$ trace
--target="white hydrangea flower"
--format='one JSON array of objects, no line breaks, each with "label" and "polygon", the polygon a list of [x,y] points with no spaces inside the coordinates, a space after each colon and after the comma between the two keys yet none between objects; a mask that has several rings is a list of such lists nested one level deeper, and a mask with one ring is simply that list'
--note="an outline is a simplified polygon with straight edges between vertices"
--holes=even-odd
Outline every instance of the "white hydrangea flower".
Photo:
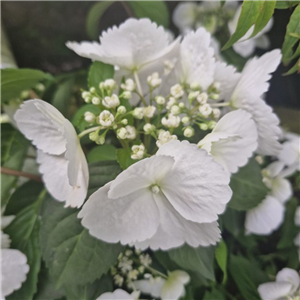
[{"label": "white hydrangea flower", "polygon": [[168,131],[162,130],[160,130],[158,136],[158,140],[156,142],[157,147],[161,147],[163,144],[168,143],[168,142],[173,140],[177,140],[177,136],[175,135],[170,135],[172,134]]},{"label": "white hydrangea flower", "polygon": [[37,161],[40,165],[39,170],[43,176],[43,180],[48,191],[57,201],[66,201],[66,206],[76,207],[80,207],[83,203],[87,193],[89,177],[87,162],[83,152],[75,130],[73,126],[56,108],[44,101],[37,99],[25,101],[15,115],[15,119],[19,129],[37,148]]},{"label": "white hydrangea flower", "polygon": [[[254,25],[250,28],[244,36],[240,38],[240,40],[233,45],[233,49],[239,54],[244,57],[248,57],[249,56],[254,52],[256,47],[264,49],[266,49],[269,47],[270,43],[268,37],[264,34],[267,32],[272,28],[273,24],[273,18],[270,19],[270,20],[264,28],[254,37],[250,38],[254,30]],[[228,23],[228,27],[231,35],[235,32],[238,22],[239,17],[241,12],[242,6],[239,6],[233,19]]]},{"label": "white hydrangea flower", "polygon": [[199,111],[201,115],[205,118],[206,118],[212,113],[212,109],[210,105],[206,103],[207,104],[204,104],[199,107]]},{"label": "white hydrangea flower", "polygon": [[243,109],[251,114],[256,124],[258,132],[258,146],[257,153],[263,155],[277,155],[282,147],[278,141],[281,135],[281,131],[278,125],[280,120],[278,118],[273,112],[271,107],[267,105],[263,99],[261,98],[264,93],[268,91],[269,85],[268,81],[271,77],[270,73],[274,72],[279,64],[281,59],[281,54],[279,49],[267,53],[259,58],[255,57],[249,61],[244,68],[241,74],[236,74],[235,69],[222,63],[216,64],[215,80],[221,84],[220,91],[224,90],[221,94],[226,101],[230,102],[231,106],[236,109]]},{"label": "white hydrangea flower", "polygon": [[293,299],[299,299],[300,291],[300,282],[299,273],[292,269],[288,268],[284,268],[276,274],[276,282],[272,282],[264,283],[259,285],[258,290],[260,297],[264,300],[270,300]]},{"label": "white hydrangea flower", "polygon": [[177,128],[180,124],[180,117],[178,116],[176,116],[170,113],[167,118],[165,117],[162,118],[161,123],[165,126],[169,128]]},{"label": "white hydrangea flower", "polygon": [[104,127],[108,127],[112,126],[112,125],[114,121],[114,115],[110,112],[107,110],[103,110],[100,114],[98,120],[99,120],[99,124],[103,126]]},{"label": "white hydrangea flower", "polygon": [[232,192],[229,186],[229,177],[219,165],[203,150],[199,149],[196,145],[187,142],[172,141],[161,146],[156,155],[139,161],[125,170],[113,181],[107,184],[94,193],[85,204],[78,216],[82,221],[83,226],[89,230],[90,234],[106,242],[128,244],[133,245],[137,248],[142,249],[149,247],[154,250],[160,248],[164,250],[180,246],[185,242],[194,247],[215,244],[220,238],[217,220],[219,214],[225,210],[226,204],[231,198]]},{"label": "white hydrangea flower", "polygon": [[205,136],[198,144],[199,147],[206,150],[212,155],[215,161],[222,165],[225,170],[231,173],[237,172],[239,167],[245,166],[257,147],[257,133],[256,126],[250,114],[243,110],[237,110],[227,114],[220,119],[211,133]]},{"label": "white hydrangea flower", "polygon": [[122,289],[117,289],[113,292],[107,292],[99,296],[96,300],[137,300],[139,297],[139,293],[134,292],[131,294],[130,294]]},{"label": "white hydrangea flower", "polygon": [[184,95],[184,91],[181,85],[180,84],[176,84],[170,88],[170,92],[172,96],[176,99],[180,98]]},{"label": "white hydrangea flower", "polygon": [[29,267],[27,263],[27,258],[23,253],[18,250],[14,249],[1,249],[1,294],[0,292],[1,299],[11,294],[15,290],[21,289],[22,284],[26,279],[27,274],[29,271]]},{"label": "white hydrangea flower", "polygon": [[67,47],[74,51],[79,55],[97,61],[101,61],[108,64],[115,65],[123,69],[133,72],[139,70],[156,61],[163,58],[178,45],[179,39],[178,39],[171,43],[169,41],[169,36],[161,25],[158,27],[156,23],[152,23],[149,19],[128,19],[118,27],[115,26],[102,33],[100,37],[100,44],[96,42],[81,42],[83,43],[70,42],[66,43]]},{"label": "white hydrangea flower", "polygon": [[107,108],[114,108],[120,105],[120,101],[117,95],[115,94],[111,95],[113,96],[108,96],[104,97],[103,101],[102,99],[102,104]]},{"label": "white hydrangea flower", "polygon": [[185,271],[178,270],[168,273],[168,278],[164,279],[160,277],[155,278],[151,277],[148,279],[134,281],[133,284],[137,290],[139,290],[143,293],[149,294],[153,297],[160,298],[163,300],[167,300],[171,299],[173,300],[177,300],[185,295],[185,290],[184,286],[190,281],[190,277]]},{"label": "white hydrangea flower", "polygon": [[143,113],[146,118],[152,118],[154,116],[156,109],[156,107],[154,106],[148,106],[144,108]]}]

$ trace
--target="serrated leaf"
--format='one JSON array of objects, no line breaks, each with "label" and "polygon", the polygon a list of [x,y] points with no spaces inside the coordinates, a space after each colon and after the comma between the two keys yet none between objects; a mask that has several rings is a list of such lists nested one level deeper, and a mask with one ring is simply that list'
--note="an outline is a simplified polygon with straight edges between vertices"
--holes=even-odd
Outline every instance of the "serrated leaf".
[{"label": "serrated leaf", "polygon": [[11,295],[6,298],[10,300],[30,299],[31,300],[37,289],[38,274],[40,269],[41,259],[41,252],[39,240],[40,219],[38,213],[40,205],[44,198],[47,191],[43,190],[40,194],[32,195],[36,201],[19,211],[10,225],[4,230],[10,237],[12,241],[11,248],[19,250],[26,255],[28,264],[30,269],[25,282],[22,285],[20,289],[16,291]]},{"label": "serrated leaf", "polygon": [[216,260],[219,266],[223,272],[223,278],[222,283],[225,284],[227,280],[227,258],[228,254],[227,247],[224,241],[222,240],[221,240],[217,248],[216,247],[215,256]]},{"label": "serrated leaf", "polygon": [[184,270],[189,271],[193,271],[199,273],[204,277],[210,280],[215,281],[215,277],[213,265],[214,257],[214,247],[200,247],[194,248],[186,244],[184,246],[168,251],[170,258],[178,265]]},{"label": "serrated leaf", "polygon": [[235,32],[232,35],[227,43],[223,46],[222,50],[224,50],[230,47],[245,35],[252,25],[254,24],[258,17],[260,12],[261,4],[262,6],[262,1],[259,1],[254,0],[250,1],[243,1],[242,8],[241,12]]},{"label": "serrated leaf", "polygon": [[274,12],[276,1],[272,1],[266,0],[268,1],[263,1],[263,6],[262,4],[261,10],[255,22],[255,26],[253,32],[251,36],[252,37],[256,36],[259,32],[263,30],[270,20]]},{"label": "serrated leaf", "polygon": [[102,145],[94,147],[88,154],[87,157],[87,161],[90,163],[102,161],[116,161],[117,159],[116,154],[116,150],[117,150],[114,146],[109,144],[104,144],[106,145]]},{"label": "serrated leaf", "polygon": [[122,171],[119,166],[117,162],[111,161],[105,161],[101,162],[89,163],[89,172],[90,176],[89,183],[89,187],[88,191],[90,195],[92,193],[110,181],[116,178],[118,174]]},{"label": "serrated leaf", "polygon": [[284,1],[278,0],[280,1],[276,1],[276,5],[275,8],[278,9],[282,9],[293,8],[291,7],[298,5],[296,4],[300,3],[300,1]]},{"label": "serrated leaf", "polygon": [[78,210],[70,208],[64,208],[64,204],[49,198],[43,203],[42,216],[42,221],[40,234],[43,257],[55,283],[55,287],[83,285],[91,283],[106,273],[115,262],[119,254],[123,248],[120,244],[109,244],[101,241],[91,236],[86,229],[81,226],[80,219],[77,218]]},{"label": "serrated leaf", "polygon": [[97,41],[99,34],[99,28],[98,26],[101,19],[101,18],[106,11],[114,2],[115,1],[102,1],[104,2],[99,2],[93,5],[89,11],[86,21],[86,29],[87,33],[91,39],[96,39]]},{"label": "serrated leaf", "polygon": [[165,2],[163,1],[130,1],[126,2],[128,3],[133,11],[135,16],[138,18],[148,18],[152,21],[167,28],[168,28],[169,24],[169,11],[167,6]]},{"label": "serrated leaf", "polygon": [[232,175],[231,177],[230,186],[233,192],[233,196],[228,205],[229,207],[234,209],[243,211],[248,210],[256,206],[263,201],[269,191],[262,181],[261,169],[259,165],[253,157],[247,165],[239,169],[238,173]]},{"label": "serrated leaf", "polygon": [[81,131],[85,130],[87,127],[91,127],[89,123],[85,121],[84,117],[84,113],[88,111],[94,113],[95,115],[99,115],[100,113],[100,109],[98,106],[91,104],[86,104],[78,109],[72,119],[72,124],[76,127]]},{"label": "serrated leaf", "polygon": [[287,26],[287,30],[285,35],[284,40],[282,47],[282,53],[283,57],[282,60],[284,64],[288,64],[290,62],[290,58],[292,55],[294,46],[299,40],[298,38],[290,35],[291,33],[294,34],[300,35],[300,5],[298,5],[295,9],[290,18],[290,20]]},{"label": "serrated leaf", "polygon": [[100,95],[99,83],[107,79],[113,78],[114,76],[114,67],[111,65],[105,64],[101,62],[97,61],[96,61],[94,62],[93,62],[89,70],[88,79],[88,84],[89,88],[94,87]]},{"label": "serrated leaf", "polygon": [[[9,124],[1,124],[1,166],[7,168],[15,170],[20,170],[23,165],[29,145],[30,144],[20,132],[14,128]],[[1,174],[1,206],[5,204],[9,198],[10,192],[12,188],[16,183],[18,178],[11,175]]]},{"label": "serrated leaf", "polygon": [[38,83],[44,79],[49,78],[49,74],[47,74],[39,70],[29,69],[1,69],[1,96],[2,102],[6,102],[14,98],[18,98],[21,92],[32,88]]},{"label": "serrated leaf", "polygon": [[136,162],[136,161],[131,158],[131,151],[126,149],[117,149],[117,160],[119,164],[123,170],[127,169],[127,168]]}]

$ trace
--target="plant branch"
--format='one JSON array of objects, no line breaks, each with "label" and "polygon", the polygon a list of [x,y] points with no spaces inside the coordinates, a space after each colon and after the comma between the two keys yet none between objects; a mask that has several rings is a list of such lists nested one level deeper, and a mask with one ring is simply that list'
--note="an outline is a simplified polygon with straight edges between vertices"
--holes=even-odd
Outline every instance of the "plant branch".
[{"label": "plant branch", "polygon": [[42,181],[41,177],[33,174],[17,170],[9,169],[10,168],[1,167],[1,174],[12,175],[12,176],[21,177],[25,177],[38,182],[42,182]]}]

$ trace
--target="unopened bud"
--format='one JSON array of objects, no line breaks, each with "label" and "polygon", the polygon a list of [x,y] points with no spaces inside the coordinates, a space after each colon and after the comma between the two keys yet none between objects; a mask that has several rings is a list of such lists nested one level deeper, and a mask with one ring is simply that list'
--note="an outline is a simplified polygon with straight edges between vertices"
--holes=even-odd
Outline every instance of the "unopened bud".
[{"label": "unopened bud", "polygon": [[95,93],[96,91],[95,87],[91,87],[90,90],[91,93]]},{"label": "unopened bud", "polygon": [[116,84],[115,80],[111,79],[106,79],[104,82],[104,87],[105,89],[114,90],[116,88]]},{"label": "unopened bud", "polygon": [[159,105],[164,105],[165,103],[165,98],[161,96],[157,96],[155,99],[156,103]]},{"label": "unopened bud", "polygon": [[143,158],[144,157],[145,149],[144,145],[142,144],[140,145],[135,145],[131,147],[132,151],[131,158],[135,160],[138,160]]},{"label": "unopened bud", "polygon": [[143,130],[145,131],[145,134],[150,134],[155,131],[156,128],[155,125],[148,123],[147,123],[143,126]]},{"label": "unopened bud", "polygon": [[106,96],[102,101],[103,106],[107,107],[108,108],[114,108],[120,105],[120,101],[117,95],[115,94],[113,94],[113,95],[109,97],[110,96]]},{"label": "unopened bud", "polygon": [[190,88],[195,91],[200,90],[200,84],[197,82],[193,82],[190,84]]},{"label": "unopened bud", "polygon": [[190,118],[186,116],[182,118],[181,122],[184,124],[188,124],[190,122]]},{"label": "unopened bud", "polygon": [[95,105],[99,105],[100,103],[100,99],[97,97],[93,97],[92,99],[92,103]]},{"label": "unopened bud", "polygon": [[212,113],[212,109],[210,105],[209,104],[205,104],[203,106],[202,104],[199,108],[199,111],[202,116],[206,118],[207,117]]},{"label": "unopened bud", "polygon": [[122,94],[122,96],[123,98],[128,100],[129,99],[133,96],[132,95],[130,91],[124,91]]},{"label": "unopened bud", "polygon": [[88,111],[84,113],[84,117],[85,121],[92,124],[93,122],[94,124],[95,118],[96,118],[94,114]]},{"label": "unopened bud", "polygon": [[121,122],[121,124],[126,125],[128,124],[128,120],[127,119],[123,119]]},{"label": "unopened bud", "polygon": [[127,110],[126,110],[125,106],[119,106],[117,110],[118,113],[121,114],[125,114]]},{"label": "unopened bud", "polygon": [[192,137],[194,134],[194,129],[193,128],[189,126],[190,127],[185,128],[184,133],[183,133],[185,137]]},{"label": "unopened bud", "polygon": [[177,85],[172,86],[170,90],[171,95],[177,99],[182,97],[184,93],[182,86],[179,84],[175,84]]},{"label": "unopened bud", "polygon": [[204,123],[202,123],[199,125],[200,129],[205,131],[208,130],[208,125]]},{"label": "unopened bud", "polygon": [[204,93],[199,94],[196,99],[197,99],[198,103],[201,104],[206,104],[208,99],[208,97],[207,93],[203,92]]},{"label": "unopened bud", "polygon": [[156,107],[154,106],[147,106],[149,107],[145,107],[143,111],[145,117],[147,118],[151,118],[153,117],[156,110]]},{"label": "unopened bud", "polygon": [[137,119],[142,119],[144,116],[144,108],[138,108],[140,107],[136,108],[133,110],[133,117],[135,117]]},{"label": "unopened bud", "polygon": [[171,108],[171,110],[170,110],[173,115],[179,115],[181,110],[180,110],[179,106],[175,105],[174,104]]},{"label": "unopened bud", "polygon": [[109,111],[105,110],[104,111],[103,110],[99,116],[99,122],[102,126],[106,127],[110,127],[113,123],[114,121],[114,117]]}]

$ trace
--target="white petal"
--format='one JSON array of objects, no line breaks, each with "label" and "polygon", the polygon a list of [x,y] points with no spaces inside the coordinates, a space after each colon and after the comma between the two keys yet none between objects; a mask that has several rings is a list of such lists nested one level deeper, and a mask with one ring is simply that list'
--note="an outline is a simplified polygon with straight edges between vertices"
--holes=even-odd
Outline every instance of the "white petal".
[{"label": "white petal", "polygon": [[[217,140],[212,142],[210,153],[217,162],[223,166],[225,170],[231,173],[237,172],[239,167],[241,167],[245,165],[253,154],[257,147],[257,131],[256,126],[249,113],[243,110],[237,110],[227,114],[219,120],[211,134],[207,135],[204,139],[204,143],[208,136],[223,133],[227,133],[228,137]],[[238,137],[233,139],[232,137]]]},{"label": "white petal", "polygon": [[223,62],[216,62],[215,66],[215,70],[214,79],[215,81],[220,83],[220,99],[224,99],[225,101],[229,101],[233,92],[233,91],[239,80],[241,75],[233,66],[227,65]]},{"label": "white petal", "polygon": [[68,177],[68,169],[69,161],[65,159],[64,154],[60,155],[50,155],[38,150],[37,157],[37,161],[40,165],[39,170],[43,175],[43,180],[48,191],[56,200],[61,201],[66,201],[66,206],[76,207],[80,207],[83,203],[87,193],[87,184],[88,178],[84,171],[84,165],[80,164],[76,185],[72,186],[70,185]]},{"label": "white petal", "polygon": [[101,295],[96,300],[130,300],[134,300],[134,297],[127,292],[121,289],[117,289],[113,292],[108,292]]},{"label": "white petal", "polygon": [[1,249],[1,276],[2,274],[1,284],[2,288],[1,293],[1,297],[9,295],[15,290],[20,289],[22,284],[26,279],[26,275],[29,271],[29,267],[27,264],[27,258],[23,253],[18,250],[12,249]]},{"label": "white petal", "polygon": [[82,225],[88,229],[91,235],[92,235],[107,242],[115,243],[120,241],[122,244],[126,244],[147,239],[154,235],[157,230],[159,222],[159,214],[157,206],[153,198],[153,193],[147,189],[142,189],[132,193],[127,196],[117,199],[112,199],[108,198],[108,193],[111,183],[108,184],[96,191],[87,201],[78,215],[79,218],[82,218]]},{"label": "white petal", "polygon": [[228,184],[230,179],[228,174],[224,171],[220,165],[213,161],[212,157],[204,150],[199,149],[195,144],[191,144],[187,142],[171,141],[159,147],[157,155],[170,155],[174,157],[175,161],[171,171],[161,182],[161,188],[167,199],[173,206],[185,219],[200,223],[209,223],[217,220],[219,214],[223,212],[227,202],[231,199],[232,192]]},{"label": "white petal", "polygon": [[284,282],[270,282],[259,285],[258,290],[259,293],[262,300],[278,300],[282,298],[280,297],[284,297],[289,294],[290,290],[291,290],[292,286],[290,283]]},{"label": "white petal", "polygon": [[79,43],[75,42],[67,42],[66,45],[69,49],[73,50],[74,52],[80,56],[94,60],[101,60],[103,55],[103,49],[102,49],[100,44],[95,42],[83,42]]},{"label": "white petal", "polygon": [[180,53],[180,79],[182,83],[187,83],[189,84],[195,81],[199,83],[202,89],[206,90],[213,81],[214,72],[215,66],[214,49],[210,45],[211,41],[211,37],[209,33],[203,28],[199,28],[196,32],[192,32],[185,36],[181,44]]},{"label": "white petal", "polygon": [[143,279],[145,280],[138,280],[133,282],[133,284],[137,290],[141,291],[142,293],[149,294],[153,297],[155,297],[157,298],[161,296],[161,291],[164,284],[166,280],[160,277],[156,277],[158,278],[150,278],[149,280]]},{"label": "white petal", "polygon": [[283,221],[284,217],[284,206],[276,199],[268,195],[258,206],[246,212],[245,227],[249,233],[253,233],[259,235],[269,235],[280,226]]},{"label": "white petal", "polygon": [[295,164],[298,166],[297,169],[300,170],[300,138],[299,136],[297,137],[284,143],[281,151],[278,156],[278,159],[284,163],[288,166],[294,165]]},{"label": "white petal", "polygon": [[46,153],[60,155],[66,150],[66,142],[63,134],[64,130],[63,123],[65,119],[59,111],[51,105],[44,101],[40,100],[28,100],[22,104],[20,109],[16,112],[15,117],[19,130],[39,149]]},{"label": "white petal", "polygon": [[1,247],[2,249],[6,248],[10,248],[10,245],[11,241],[9,235],[3,233],[1,229],[0,234],[1,232]]},{"label": "white petal", "polygon": [[160,182],[163,178],[167,176],[171,169],[174,163],[174,159],[170,156],[152,156],[151,158],[147,158],[140,161],[134,164],[117,176],[117,177],[112,183],[108,194],[110,198],[114,199],[128,195],[132,193],[141,189],[148,188],[152,185]]},{"label": "white petal", "polygon": [[255,40],[251,39],[247,40],[245,40],[235,43],[233,46],[234,51],[243,57],[249,57],[255,50],[256,45]]},{"label": "white petal", "polygon": [[161,249],[166,250],[183,245],[185,242],[193,247],[215,245],[220,239],[220,232],[217,222],[207,223],[201,223],[201,224],[189,221],[183,218],[172,206],[164,196],[155,196],[156,202],[159,209],[160,219],[160,224],[155,234],[149,239],[139,243],[135,243],[134,246],[143,250],[149,247],[153,250]]},{"label": "white petal", "polygon": [[264,169],[269,173],[272,178],[273,178],[279,175],[281,171],[282,171],[284,167],[284,163],[283,163],[280,161],[276,161],[271,163]]},{"label": "white petal", "polygon": [[298,288],[300,284],[300,280],[299,273],[296,271],[292,269],[288,268],[284,268],[276,274],[276,282],[287,282],[291,284],[292,284],[292,288],[290,292],[290,294],[293,294]]},{"label": "white petal", "polygon": [[270,46],[270,41],[268,37],[266,36],[268,35],[263,35],[259,36],[259,37],[255,39],[255,43],[256,47],[263,49],[268,49]]},{"label": "white petal", "polygon": [[198,7],[197,3],[193,2],[187,2],[183,3],[179,3],[176,7],[173,14],[173,23],[182,31],[188,27],[192,28],[196,20]]},{"label": "white petal", "polygon": [[291,198],[291,197],[293,193],[291,182],[286,179],[278,177],[276,177],[276,178],[272,180],[272,186],[270,195],[272,196],[282,203],[284,203]]},{"label": "white petal", "polygon": [[11,216],[1,216],[1,229],[3,229],[7,227],[13,220],[16,217],[13,215],[9,215]]}]

